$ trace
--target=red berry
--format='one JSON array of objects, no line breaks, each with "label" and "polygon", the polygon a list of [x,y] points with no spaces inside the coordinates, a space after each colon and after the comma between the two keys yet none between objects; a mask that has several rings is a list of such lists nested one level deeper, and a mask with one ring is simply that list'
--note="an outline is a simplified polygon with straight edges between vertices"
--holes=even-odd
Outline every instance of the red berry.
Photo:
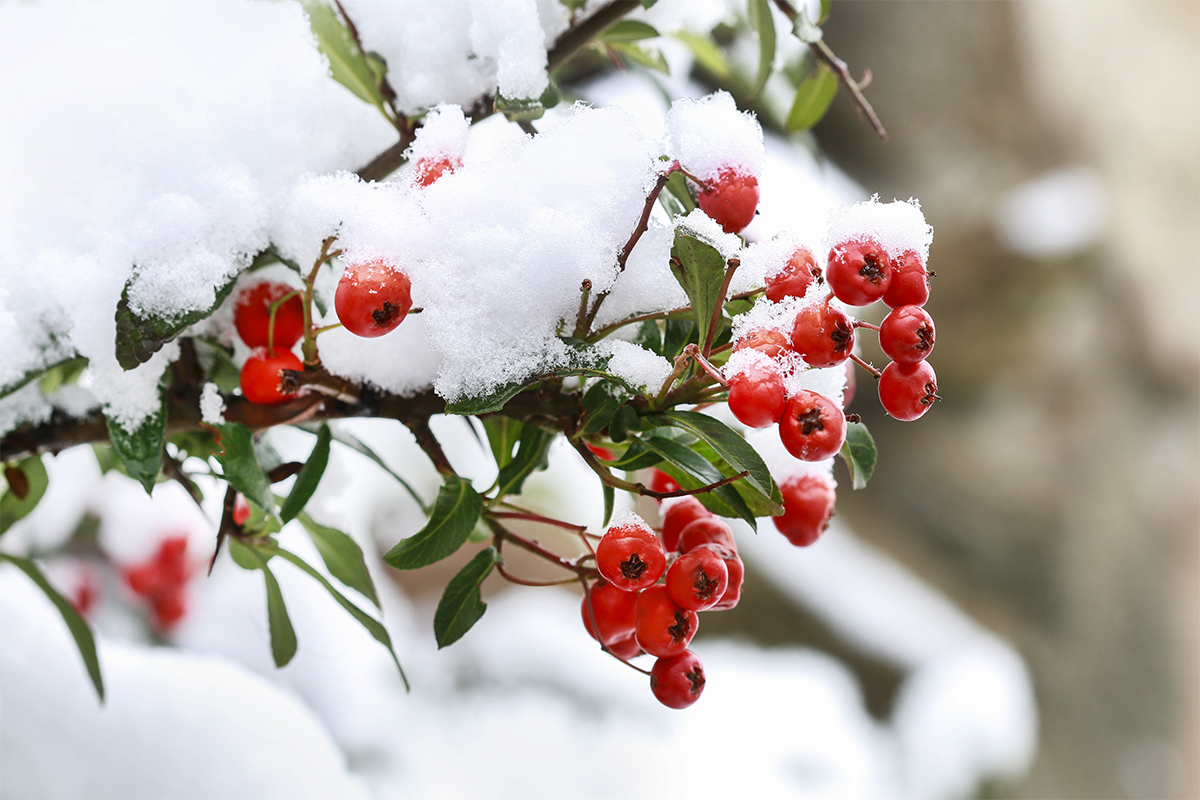
[{"label": "red berry", "polygon": [[801,390],[789,400],[786,410],[779,424],[780,437],[786,449],[796,458],[806,461],[821,461],[833,457],[840,449],[846,437],[846,422],[844,413],[833,401],[821,394],[808,390]]},{"label": "red berry", "polygon": [[697,547],[680,556],[666,572],[665,585],[672,599],[685,609],[701,611],[716,605],[723,596],[728,585],[728,570],[722,556],[710,546]]},{"label": "red berry", "polygon": [[84,569],[80,572],[75,591],[70,599],[71,604],[81,616],[88,617],[96,602],[100,593],[100,587],[94,574],[90,569]]},{"label": "red berry", "polygon": [[[607,645],[632,636],[635,625],[635,613],[636,593],[623,590],[607,582],[601,581],[596,583],[582,600],[581,611],[585,628],[592,637]],[[588,606],[589,595],[591,600],[591,610],[595,617],[595,626],[593,626]]]},{"label": "red berry", "polygon": [[248,502],[242,494],[237,493],[232,514],[232,520],[234,524],[240,527],[251,517],[251,511]]},{"label": "red berry", "polygon": [[668,505],[664,503],[661,519],[661,537],[666,551],[678,551],[681,531],[689,524],[697,519],[712,518],[712,513],[694,496],[686,496],[674,501]]},{"label": "red berry", "polygon": [[[242,290],[238,295],[234,311],[235,326],[241,339],[250,348],[265,347],[269,345],[270,313],[271,305],[286,295],[295,291],[292,287],[278,283],[262,282]],[[276,349],[290,349],[302,337],[304,328],[303,303],[298,293],[281,304],[276,311],[273,344]]]},{"label": "red berry", "polygon": [[907,305],[896,308],[882,322],[879,333],[880,348],[895,362],[915,363],[924,360],[931,352],[935,343],[935,330],[932,318],[922,307],[914,305]]},{"label": "red berry", "polygon": [[801,246],[794,251],[786,265],[777,273],[766,280],[766,298],[773,302],[779,302],[788,297],[803,297],[809,287],[821,273],[810,250]]},{"label": "red berry", "polygon": [[452,158],[444,153],[439,155],[422,158],[417,161],[414,168],[413,177],[414,183],[422,187],[428,187],[446,173],[453,172],[462,166],[461,160]]},{"label": "red berry", "polygon": [[596,457],[602,460],[609,461],[615,460],[615,454],[611,449],[589,443],[585,445]]},{"label": "red berry", "polygon": [[629,636],[620,640],[607,645],[610,651],[619,658],[623,659],[627,661],[639,656],[643,652],[641,647],[637,642],[636,637],[631,633]]},{"label": "red berry", "polygon": [[784,352],[791,350],[791,345],[787,336],[781,331],[771,328],[759,328],[742,337],[735,345],[733,349],[735,352],[749,348],[757,350],[773,360],[779,359]]},{"label": "red berry", "polygon": [[846,410],[853,401],[856,392],[857,378],[853,362],[847,360],[845,363],[846,377],[845,386],[843,390],[842,405],[843,410]]},{"label": "red berry", "polygon": [[698,205],[705,213],[720,225],[725,233],[737,233],[746,227],[754,218],[759,198],[758,182],[756,176],[739,173],[728,167],[720,169],[716,178],[709,181],[707,186],[698,196]]},{"label": "red berry", "polygon": [[697,612],[685,609],[672,599],[665,586],[656,585],[643,590],[638,596],[636,604],[636,620],[635,635],[639,644],[646,652],[659,657],[675,655],[685,650],[693,637],[698,625]]},{"label": "red berry", "polygon": [[334,298],[335,310],[339,320],[351,333],[368,338],[382,336],[395,328],[403,321],[412,305],[410,280],[404,272],[381,259],[349,264],[341,276]]},{"label": "red berry", "polygon": [[730,526],[722,520],[714,516],[694,520],[682,529],[678,543],[680,552],[686,553],[706,543],[723,545],[736,553],[736,543]]},{"label": "red berry", "polygon": [[889,308],[896,308],[907,305],[923,306],[927,301],[929,296],[929,274],[918,253],[910,250],[905,252],[898,260],[893,260],[893,274],[887,290],[882,297],[883,301]]},{"label": "red berry", "polygon": [[241,368],[240,385],[244,397],[251,402],[263,405],[273,405],[283,403],[293,398],[295,394],[285,394],[280,389],[281,372],[285,369],[303,371],[303,363],[289,350],[276,350],[274,355],[269,355],[265,347],[254,350]]},{"label": "red berry", "polygon": [[186,613],[186,607],[183,588],[179,587],[175,590],[153,600],[152,608],[156,626],[163,631],[168,631],[176,625]]},{"label": "red berry", "polygon": [[830,251],[825,278],[836,297],[849,305],[862,306],[880,299],[886,292],[892,277],[892,267],[890,258],[877,242],[869,238],[839,244]]},{"label": "red berry", "polygon": [[651,669],[650,678],[651,689],[655,697],[664,705],[673,709],[687,708],[698,700],[704,688],[705,678],[703,667],[697,656],[688,649],[677,655],[669,657],[659,658]]},{"label": "red berry", "polygon": [[912,421],[924,415],[936,400],[942,399],[937,395],[936,377],[932,367],[925,360],[914,363],[891,362],[883,371],[878,383],[879,397],[885,411],[891,416],[902,421]]},{"label": "red berry", "polygon": [[735,607],[739,601],[744,577],[744,565],[737,553],[728,548],[713,544],[700,545],[700,549],[712,549],[719,553],[723,559],[727,568],[728,582],[725,591],[719,601],[708,610],[712,611],[725,610]]},{"label": "red berry", "polygon": [[681,488],[677,482],[666,473],[658,469],[653,469],[649,488],[653,491],[665,493],[679,491]]},{"label": "red berry", "polygon": [[773,518],[775,526],[794,546],[807,546],[813,544],[828,526],[833,512],[836,497],[832,483],[823,476],[809,473],[791,478],[783,482],[780,487],[783,498],[784,513]]},{"label": "red berry", "polygon": [[783,413],[786,403],[786,392],[781,371],[777,364],[764,356],[759,357],[729,379],[728,405],[730,410],[739,421],[753,428],[763,428],[775,424]]},{"label": "red berry", "polygon": [[825,302],[803,308],[797,315],[793,327],[791,339],[792,349],[799,354],[805,362],[814,367],[828,367],[844,362],[852,354],[854,342],[854,326],[849,316],[839,308]]},{"label": "red berry", "polygon": [[634,591],[654,585],[666,570],[666,555],[662,544],[652,530],[644,524],[630,523],[608,528],[596,548],[596,565],[602,576],[617,588],[627,591]]}]

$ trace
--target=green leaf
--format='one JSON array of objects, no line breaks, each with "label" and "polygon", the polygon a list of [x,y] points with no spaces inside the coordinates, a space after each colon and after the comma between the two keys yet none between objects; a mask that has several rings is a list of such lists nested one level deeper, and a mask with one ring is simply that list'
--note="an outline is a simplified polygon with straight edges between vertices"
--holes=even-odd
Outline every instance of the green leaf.
[{"label": "green leaf", "polygon": [[757,74],[748,97],[752,100],[758,97],[770,76],[773,66],[776,49],[776,33],[774,20],[768,0],[748,0],[747,12],[751,28],[755,31],[759,45],[759,60]]},{"label": "green leaf", "polygon": [[828,19],[831,8],[831,0],[820,0],[820,7],[819,16],[817,22],[818,25],[824,24],[824,22]]},{"label": "green leaf", "polygon": [[81,375],[88,365],[88,359],[81,357],[77,357],[59,363],[43,373],[39,379],[39,388],[43,395],[50,396],[62,386],[76,383]]},{"label": "green leaf", "polygon": [[545,112],[545,106],[539,98],[510,98],[497,94],[495,102],[495,109],[503,114],[511,122],[530,122],[541,118]]},{"label": "green leaf", "polygon": [[834,72],[822,62],[808,75],[798,88],[786,121],[786,131],[791,132],[806,130],[816,124],[825,114],[837,93],[838,81]]},{"label": "green leaf", "polygon": [[644,9],[648,9],[654,6],[657,0],[641,0],[641,4]]},{"label": "green leaf", "polygon": [[507,495],[520,493],[525,479],[534,471],[548,467],[548,450],[556,435],[533,425],[526,425],[522,432],[515,457],[498,472],[496,497],[503,497]]},{"label": "green leaf", "polygon": [[466,541],[482,511],[482,500],[469,482],[457,476],[450,476],[440,490],[428,522],[419,532],[401,541],[383,557],[386,562],[399,569],[416,569],[436,562],[452,554]]},{"label": "green leaf", "polygon": [[637,431],[640,427],[640,419],[635,409],[627,403],[618,408],[609,422],[608,438],[615,443],[620,443],[625,441],[630,431]]},{"label": "green leaf", "polygon": [[6,532],[14,523],[28,515],[38,504],[44,495],[48,486],[48,474],[40,456],[30,456],[18,462],[13,466],[6,468],[6,479],[10,469],[19,470],[25,486],[16,486],[14,480],[10,479],[4,493],[0,498],[0,534]]},{"label": "green leaf", "polygon": [[633,44],[627,43],[611,43],[607,45],[631,63],[669,75],[669,66],[661,52],[657,51],[652,52]]},{"label": "green leaf", "polygon": [[457,641],[483,616],[487,605],[483,603],[479,586],[500,560],[499,555],[495,548],[489,547],[476,554],[448,583],[435,612],[434,623],[435,638],[440,649]]},{"label": "green leaf", "polygon": [[163,345],[175,338],[191,325],[210,316],[232,291],[236,278],[232,277],[216,289],[214,303],[207,308],[189,311],[168,317],[138,314],[129,306],[129,288],[137,278],[137,270],[135,266],[134,274],[124,286],[116,311],[116,329],[115,352],[118,363],[125,370],[133,369],[149,360]]},{"label": "green leaf", "polygon": [[506,403],[522,391],[540,381],[540,375],[525,380],[508,383],[488,394],[476,397],[464,397],[447,404],[445,413],[461,415],[480,415],[498,412],[503,409]]},{"label": "green leaf", "polygon": [[728,82],[732,77],[732,70],[721,49],[710,36],[697,34],[684,30],[672,34],[678,39],[688,46],[692,52],[697,64],[720,83]]},{"label": "green leaf", "polygon": [[317,39],[320,50],[328,59],[332,77],[362,100],[375,106],[391,122],[391,118],[385,107],[378,77],[348,27],[333,7],[322,0],[304,0],[303,5],[308,14],[311,29]]},{"label": "green leaf", "polygon": [[419,506],[423,513],[428,514],[428,506],[408,481],[393,470],[367,445],[356,437],[343,431],[336,431],[332,434],[334,440],[358,452],[374,462],[401,484]]},{"label": "green leaf", "polygon": [[667,319],[662,355],[672,361],[678,357],[688,343],[698,343],[697,337],[698,327],[692,319]]},{"label": "green leaf", "polygon": [[840,451],[852,478],[852,488],[856,490],[864,488],[873,474],[877,459],[877,449],[872,436],[864,424],[850,421],[847,426],[847,437]]},{"label": "green leaf", "polygon": [[101,702],[104,702],[104,686],[94,638],[91,630],[87,623],[70,602],[55,590],[42,573],[39,567],[31,560],[1,553],[0,560],[11,563],[26,574],[43,592],[59,611],[73,638],[82,658],[89,677]]},{"label": "green leaf", "polygon": [[600,41],[607,43],[626,43],[659,37],[659,32],[652,26],[639,20],[623,19],[604,30],[602,34],[598,37]]},{"label": "green leaf", "polygon": [[263,509],[269,511],[274,508],[274,499],[269,478],[258,460],[251,430],[240,423],[225,423],[214,427],[220,432],[220,442],[223,452],[215,456],[222,469],[224,479],[239,492]]},{"label": "green leaf", "polygon": [[609,381],[599,381],[587,390],[583,399],[584,415],[579,433],[584,436],[600,433],[608,427],[614,415],[627,398],[622,386]]},{"label": "green leaf", "polygon": [[665,191],[660,194],[660,200],[665,194],[676,201],[678,208],[666,208],[673,215],[686,215],[697,207],[696,201],[692,196],[688,188],[685,176],[680,171],[671,174],[665,186]]},{"label": "green leaf", "polygon": [[712,320],[713,311],[724,299],[721,295],[726,266],[725,260],[715,248],[677,229],[671,253],[671,270],[690,300],[698,332],[698,342],[705,342]]},{"label": "green leaf", "polygon": [[662,460],[662,456],[647,447],[641,439],[635,438],[631,442],[627,449],[616,461],[609,465],[612,468],[627,471],[632,471],[658,465]]},{"label": "green leaf", "polygon": [[501,415],[494,415],[481,420],[488,438],[491,451],[495,459],[498,469],[502,469],[511,462],[515,454],[515,449],[524,427],[523,423],[513,418]]},{"label": "green leaf", "polygon": [[[800,11],[793,23],[793,34],[803,42],[807,44],[814,44],[822,40],[823,34],[822,29],[812,22],[804,9],[800,9]],[[821,11],[822,14],[826,13],[827,9],[823,5]]]},{"label": "green leaf", "polygon": [[686,411],[672,411],[650,415],[650,423],[676,427],[686,430],[704,441],[737,472],[748,471],[747,480],[763,493],[781,502],[779,491],[761,457],[741,436],[716,419],[702,413]]},{"label": "green leaf", "polygon": [[[660,467],[670,475],[685,489],[695,489],[720,481],[724,476],[721,471],[702,456],[685,445],[674,440],[656,436],[649,436],[644,440],[647,446],[662,456],[668,462]],[[731,484],[697,495],[704,505],[721,516],[742,518],[752,526],[756,527],[755,516]]]},{"label": "green leaf", "polygon": [[151,494],[161,467],[165,443],[167,414],[164,400],[156,411],[148,417],[132,432],[111,418],[106,421],[112,447],[121,460],[128,475],[142,484],[147,493]]},{"label": "green leaf", "polygon": [[252,564],[253,568],[261,570],[264,575],[267,599],[267,611],[273,660],[277,668],[281,668],[290,662],[297,649],[297,640],[277,581],[267,564],[267,559],[255,548],[250,547],[231,537],[229,544],[231,555],[238,564]]},{"label": "green leaf", "polygon": [[407,677],[395,652],[391,638],[386,628],[377,620],[373,618],[340,593],[325,577],[295,554],[277,547],[275,553],[296,566],[319,582],[342,608],[349,612],[368,632],[376,640],[387,648],[398,670],[407,692],[410,688]]},{"label": "green leaf", "polygon": [[602,527],[607,528],[612,516],[614,510],[615,500],[615,491],[613,487],[607,484],[602,484],[602,490],[604,505],[604,514],[602,523]]},{"label": "green leaf", "polygon": [[298,474],[290,492],[280,509],[280,519],[285,524],[297,516],[314,493],[327,466],[330,451],[331,431],[328,424],[322,424],[317,433],[317,440],[304,466]]},{"label": "green leaf", "polygon": [[357,591],[369,600],[378,608],[380,605],[372,579],[366,566],[362,550],[355,540],[342,531],[317,523],[306,512],[301,512],[297,518],[308,533],[329,572],[342,583]]},{"label": "green leaf", "polygon": [[656,320],[650,319],[639,324],[632,342],[656,354],[661,355],[663,340],[662,332]]},{"label": "green leaf", "polygon": [[588,0],[560,0],[560,3],[570,11],[577,11],[585,6]]}]

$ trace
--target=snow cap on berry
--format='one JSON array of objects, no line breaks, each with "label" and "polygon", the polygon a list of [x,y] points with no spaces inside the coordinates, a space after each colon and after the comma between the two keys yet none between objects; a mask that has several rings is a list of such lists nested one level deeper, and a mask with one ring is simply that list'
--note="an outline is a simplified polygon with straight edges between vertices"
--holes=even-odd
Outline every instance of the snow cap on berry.
[{"label": "snow cap on berry", "polygon": [[618,508],[613,512],[608,526],[606,530],[628,527],[638,527],[652,532],[653,530],[640,515],[629,509],[624,509]]},{"label": "snow cap on berry", "polygon": [[416,137],[406,154],[410,162],[414,164],[422,159],[434,159],[444,156],[454,161],[461,161],[466,150],[471,126],[466,120],[460,107],[456,105],[439,105],[429,112],[424,119],[422,126],[417,130]]},{"label": "snow cap on berry", "polygon": [[724,377],[728,380],[732,380],[734,376],[742,373],[755,366],[767,369],[779,369],[778,363],[760,351],[752,348],[744,348],[735,351],[731,354],[722,371]]},{"label": "snow cap on berry", "polygon": [[703,180],[713,180],[722,169],[730,169],[739,174],[760,176],[765,158],[765,149],[761,127],[753,114],[739,111],[731,95],[722,90],[699,99],[683,98],[674,101],[667,116],[668,152],[677,159],[685,169]]},{"label": "snow cap on berry", "polygon": [[[739,254],[741,263],[733,278],[730,288],[730,295],[764,287],[768,279],[782,271],[797,248],[805,243],[798,241],[790,232],[784,232],[766,240],[752,243]],[[805,245],[812,252],[820,252],[809,245]]]},{"label": "snow cap on berry", "polygon": [[919,201],[911,198],[907,201],[880,202],[877,194],[868,200],[849,206],[839,206],[830,211],[825,246],[821,252],[828,253],[830,249],[841,243],[869,238],[874,239],[891,258],[897,259],[905,252],[911,250],[920,254],[922,261],[927,262],[933,235],[932,227],[928,225],[921,210]]}]

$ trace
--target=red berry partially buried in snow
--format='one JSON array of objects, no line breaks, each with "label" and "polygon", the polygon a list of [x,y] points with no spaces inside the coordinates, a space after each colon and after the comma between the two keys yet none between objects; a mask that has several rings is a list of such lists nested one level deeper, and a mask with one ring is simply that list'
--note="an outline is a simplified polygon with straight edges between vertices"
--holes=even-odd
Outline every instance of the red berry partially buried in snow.
[{"label": "red berry partially buried in snow", "polygon": [[747,227],[754,218],[759,198],[758,180],[755,176],[738,172],[730,168],[722,168],[714,179],[710,179],[707,186],[698,196],[698,204],[702,211],[719,224],[725,233],[736,233]]},{"label": "red berry partially buried in snow", "polygon": [[303,305],[299,294],[291,287],[281,283],[261,282],[242,290],[237,297],[234,310],[234,322],[239,336],[249,348],[267,347],[270,329],[270,312],[272,305],[290,293],[291,297],[279,304],[275,314],[273,344],[276,349],[290,349],[303,336]]},{"label": "red berry partially buried in snow", "polygon": [[402,271],[381,259],[350,264],[341,277],[335,295],[334,305],[339,320],[347,330],[359,336],[369,338],[381,336],[396,328],[404,319],[412,306],[410,278]]},{"label": "red berry partially buried in snow", "polygon": [[836,497],[833,483],[823,476],[810,473],[785,480],[780,486],[785,513],[773,518],[775,526],[793,545],[802,547],[812,545],[826,529],[832,516]]},{"label": "red berry partially buried in snow", "polygon": [[414,166],[413,177],[413,182],[422,187],[427,187],[431,185],[445,174],[453,172],[462,166],[462,161],[443,154],[420,158]]},{"label": "red berry partially buried in snow", "polygon": [[800,246],[794,251],[786,265],[776,274],[766,280],[765,295],[771,302],[779,302],[788,297],[803,297],[809,286],[822,274],[810,249]]},{"label": "red berry partially buried in snow", "polygon": [[786,449],[795,457],[804,461],[821,461],[833,457],[841,448],[846,436],[846,421],[844,412],[831,400],[823,395],[809,390],[801,390],[788,401],[787,408],[779,423],[780,438]]},{"label": "red berry partially buried in snow", "polygon": [[786,404],[786,392],[781,371],[776,363],[763,354],[729,379],[728,406],[733,415],[745,425],[755,428],[765,428],[776,423],[782,415]]},{"label": "red berry partially buried in snow", "polygon": [[259,348],[252,352],[242,367],[240,375],[240,385],[244,397],[251,402],[263,405],[274,405],[283,403],[293,398],[294,394],[285,393],[280,389],[281,373],[284,369],[303,371],[303,363],[289,350],[276,350],[274,355],[269,355],[266,348]]},{"label": "red berry partially buried in snow", "polygon": [[841,243],[830,251],[825,277],[830,289],[838,299],[852,306],[864,306],[882,298],[887,290],[892,277],[892,265],[889,256],[875,240],[869,238]]},{"label": "red berry partially buried in snow", "polygon": [[772,328],[759,328],[739,339],[732,349],[736,352],[748,348],[757,350],[773,360],[779,359],[783,354],[791,349],[791,345],[787,336],[779,330]]}]

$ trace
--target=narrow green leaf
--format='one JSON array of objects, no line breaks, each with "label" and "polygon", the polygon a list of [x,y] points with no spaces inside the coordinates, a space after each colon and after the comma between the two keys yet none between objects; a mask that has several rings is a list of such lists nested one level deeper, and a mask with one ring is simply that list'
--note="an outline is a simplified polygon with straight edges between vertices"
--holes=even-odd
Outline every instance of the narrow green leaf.
[{"label": "narrow green leaf", "polygon": [[508,383],[490,393],[476,397],[464,397],[446,405],[446,414],[469,415],[482,415],[500,411],[508,401],[525,389],[538,382],[541,378],[535,377],[529,379]]},{"label": "narrow green leaf", "polygon": [[388,466],[379,455],[367,445],[356,437],[343,431],[336,431],[332,433],[334,440],[358,452],[374,462],[395,479],[412,497],[424,513],[428,515],[429,509],[427,505],[410,483]]},{"label": "narrow green leaf", "polygon": [[322,575],[310,565],[294,554],[281,548],[276,548],[275,553],[296,566],[319,582],[342,608],[351,614],[368,632],[376,640],[387,648],[398,670],[406,690],[410,690],[409,682],[396,653],[389,633],[381,623],[366,613],[342,594]]},{"label": "narrow green leaf", "polygon": [[820,5],[819,16],[817,22],[818,25],[824,24],[824,22],[828,19],[831,8],[831,0],[820,0]]},{"label": "narrow green leaf", "polygon": [[603,483],[602,490],[604,505],[604,514],[602,523],[602,527],[607,528],[613,514],[615,502],[615,491],[613,487]]},{"label": "narrow green leaf", "polygon": [[515,449],[524,427],[523,423],[510,417],[499,415],[494,415],[481,420],[489,440],[489,445],[496,462],[498,469],[502,469],[511,462],[515,454]]},{"label": "narrow green leaf", "polygon": [[[656,436],[648,436],[645,440],[647,446],[661,455],[668,462],[660,467],[678,482],[683,489],[694,489],[720,481],[724,476],[718,468],[688,446],[676,441]],[[713,512],[722,516],[742,518],[752,526],[756,527],[755,515],[731,484],[697,495],[698,499]]]},{"label": "narrow green leaf", "polygon": [[31,560],[1,553],[0,560],[11,563],[27,575],[43,592],[59,611],[73,638],[82,658],[89,677],[101,702],[104,702],[104,686],[94,638],[91,630],[87,623],[70,602],[55,590],[45,577],[38,566]]},{"label": "narrow green leaf", "polygon": [[6,469],[6,478],[8,469],[18,470],[24,482],[24,487],[15,486],[13,481],[9,479],[9,484],[0,498],[0,534],[4,533],[17,521],[28,515],[38,504],[46,492],[48,485],[48,474],[40,456],[30,456],[18,462],[13,466]]},{"label": "narrow green leaf", "polygon": [[640,323],[632,342],[656,354],[661,355],[663,339],[662,332],[656,320],[650,319]]},{"label": "narrow green leaf", "polygon": [[663,458],[657,453],[649,449],[640,438],[633,438],[626,450],[616,461],[609,465],[612,468],[630,471],[647,468],[659,464]]},{"label": "narrow green leaf", "polygon": [[416,569],[436,562],[452,554],[466,541],[482,511],[482,499],[467,480],[452,475],[441,488],[427,524],[417,533],[401,541],[383,557],[386,562],[399,569]]},{"label": "narrow green leaf", "polygon": [[498,94],[495,101],[495,109],[504,114],[507,119],[512,122],[533,121],[541,118],[545,112],[545,107],[540,98],[510,98]]},{"label": "narrow green leaf", "polygon": [[659,37],[659,33],[653,26],[641,21],[629,19],[623,19],[604,30],[598,38],[601,42],[610,43],[626,43]]},{"label": "narrow green leaf", "polygon": [[666,320],[662,355],[672,361],[680,354],[688,343],[698,343],[697,335],[698,328],[693,319],[680,319],[672,318]]},{"label": "narrow green leaf", "polygon": [[847,437],[840,451],[852,478],[852,488],[856,490],[864,488],[873,474],[877,459],[877,449],[872,436],[864,424],[853,422],[847,424]]},{"label": "narrow green leaf", "polygon": [[759,45],[759,57],[758,70],[749,95],[749,99],[757,98],[763,89],[772,71],[776,49],[776,33],[774,20],[768,0],[748,0],[747,12],[751,28],[755,31]]},{"label": "narrow green leaf", "polygon": [[641,4],[644,9],[648,9],[654,6],[657,0],[641,0]]},{"label": "narrow green leaf", "polygon": [[274,509],[274,499],[269,478],[258,459],[250,429],[239,423],[226,423],[216,426],[220,434],[220,445],[223,449],[222,453],[215,456],[221,466],[225,480],[248,499],[268,511]]},{"label": "narrow green leaf", "polygon": [[[75,360],[77,356],[70,356],[47,366],[41,366],[28,370],[11,382],[0,386],[0,399],[21,389],[35,379],[40,379],[50,372]],[[56,350],[60,347],[57,342],[53,341],[42,350],[46,351],[52,348]]]},{"label": "narrow green leaf", "polygon": [[615,414],[627,398],[622,386],[608,381],[602,381],[593,385],[584,395],[583,404],[585,413],[579,433],[585,436],[599,433],[607,428]]},{"label": "narrow green leaf", "polygon": [[391,122],[391,118],[386,110],[376,74],[350,31],[334,8],[322,0],[304,0],[303,5],[308,14],[311,30],[317,38],[320,50],[328,59],[332,77],[362,100],[375,106]]},{"label": "narrow green leaf", "polygon": [[449,581],[435,612],[434,630],[439,649],[448,646],[462,637],[484,614],[487,605],[483,603],[479,586],[499,561],[499,555],[495,548],[490,547],[479,552]]},{"label": "narrow green leaf", "polygon": [[720,47],[710,36],[697,34],[684,30],[672,34],[678,39],[688,46],[700,67],[714,77],[720,84],[732,79],[732,70]]},{"label": "narrow green leaf", "polygon": [[191,325],[210,316],[229,294],[234,286],[236,277],[231,277],[222,285],[217,288],[213,304],[206,308],[186,312],[169,317],[138,314],[131,308],[129,300],[129,289],[137,279],[137,267],[123,289],[115,314],[116,326],[115,352],[118,363],[125,370],[130,370],[149,360],[163,345],[174,339]]},{"label": "narrow green leaf", "polygon": [[620,406],[609,421],[608,432],[609,439],[615,443],[621,443],[625,441],[630,432],[637,432],[640,427],[640,419],[635,409],[628,404]]},{"label": "narrow green leaf", "polygon": [[779,491],[761,457],[743,438],[715,418],[697,412],[681,411],[672,411],[652,415],[651,423],[678,427],[691,433],[708,443],[719,456],[738,472],[745,471],[749,473],[746,479],[763,493],[773,498],[780,498]]},{"label": "narrow green leaf", "polygon": [[712,320],[713,310],[725,299],[720,295],[726,268],[725,260],[715,248],[677,229],[671,253],[671,270],[690,300],[698,332],[698,342],[705,341]]},{"label": "narrow green leaf", "polygon": [[165,443],[167,414],[164,400],[157,411],[148,417],[133,431],[127,430],[124,426],[112,419],[106,421],[112,447],[123,463],[126,473],[140,483],[149,495],[152,491],[161,467]]},{"label": "narrow green leaf", "polygon": [[560,0],[560,3],[570,11],[573,12],[577,11],[585,6],[588,0]]},{"label": "narrow green leaf", "polygon": [[685,176],[679,172],[675,172],[669,177],[665,187],[665,191],[660,194],[660,198],[667,195],[676,201],[678,208],[666,208],[673,215],[686,215],[697,207],[696,201],[690,193]]},{"label": "narrow green leaf", "polygon": [[838,81],[834,72],[822,62],[807,76],[797,89],[786,123],[786,131],[791,132],[807,130],[820,121],[828,109],[837,93]]},{"label": "narrow green leaf", "polygon": [[355,540],[342,531],[317,523],[306,512],[301,512],[297,517],[308,533],[329,572],[342,583],[357,591],[369,600],[378,608],[380,605],[372,579],[366,565],[362,550]]},{"label": "narrow green leaf", "polygon": [[512,461],[500,470],[497,480],[497,497],[520,493],[525,479],[534,471],[548,467],[548,451],[556,435],[533,425],[526,425],[522,432],[517,452]]},{"label": "narrow green leaf", "polygon": [[61,362],[43,373],[39,379],[39,388],[43,395],[50,396],[62,386],[76,383],[88,365],[88,359],[81,357],[77,357]]},{"label": "narrow green leaf", "polygon": [[314,493],[327,466],[330,452],[331,430],[328,424],[322,424],[317,433],[317,440],[306,463],[297,476],[289,495],[283,503],[280,510],[280,519],[285,524],[297,516]]},{"label": "narrow green leaf", "polygon": [[628,61],[634,64],[665,74],[669,74],[669,65],[660,51],[650,51],[631,43],[611,43],[607,45]]},{"label": "narrow green leaf", "polygon": [[248,546],[231,537],[229,542],[231,554],[238,563],[250,563],[263,572],[266,590],[268,619],[272,654],[276,668],[282,668],[288,664],[297,651],[297,640],[277,580],[268,567],[267,560],[257,549]]}]

